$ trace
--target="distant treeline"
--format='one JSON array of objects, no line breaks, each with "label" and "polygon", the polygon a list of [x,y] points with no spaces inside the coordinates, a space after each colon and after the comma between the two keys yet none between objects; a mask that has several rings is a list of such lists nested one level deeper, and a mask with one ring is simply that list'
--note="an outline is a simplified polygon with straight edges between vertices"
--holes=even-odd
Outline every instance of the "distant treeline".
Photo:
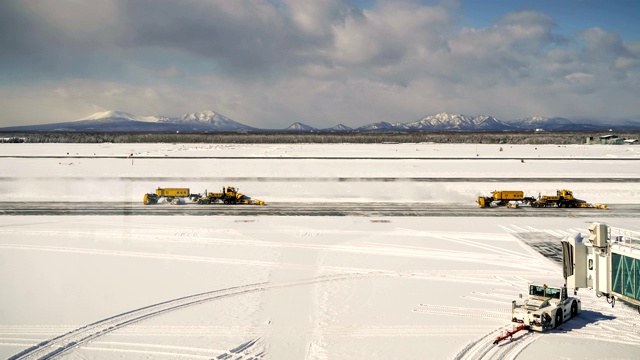
[{"label": "distant treeline", "polygon": [[[39,133],[8,133],[0,134],[0,142],[5,143],[236,143],[259,144],[282,143],[436,143],[510,144],[585,144],[588,137],[593,137],[597,142],[598,136],[612,133],[574,132],[345,132],[281,133],[270,132],[264,133],[251,132],[247,133],[98,133],[59,132]],[[614,133],[619,137],[629,139],[640,139],[640,131]]]}]

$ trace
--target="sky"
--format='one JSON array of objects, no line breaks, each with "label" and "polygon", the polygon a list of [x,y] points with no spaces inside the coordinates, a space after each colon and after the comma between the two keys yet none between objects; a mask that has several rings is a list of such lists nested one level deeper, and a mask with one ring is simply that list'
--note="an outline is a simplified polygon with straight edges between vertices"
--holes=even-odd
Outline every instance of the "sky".
[{"label": "sky", "polygon": [[279,129],[298,121],[321,129],[342,123],[354,127],[380,121],[407,123],[440,112],[493,116],[502,120],[540,116],[603,120],[640,119],[640,1],[560,0],[429,0],[231,0],[91,0],[0,0],[0,127],[50,123],[78,120],[99,111],[118,110],[140,115],[178,116],[210,109],[249,126]]}]

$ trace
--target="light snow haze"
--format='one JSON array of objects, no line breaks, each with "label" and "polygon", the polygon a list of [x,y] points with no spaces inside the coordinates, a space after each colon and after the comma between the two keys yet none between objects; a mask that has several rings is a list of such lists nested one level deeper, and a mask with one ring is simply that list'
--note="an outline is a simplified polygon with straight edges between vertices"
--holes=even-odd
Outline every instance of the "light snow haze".
[{"label": "light snow haze", "polygon": [[3,0],[0,7],[0,127],[52,123],[82,119],[97,112],[121,111],[147,117],[158,115],[170,117],[210,109],[249,126],[261,128],[284,128],[297,121],[321,129],[341,123],[353,128],[375,122],[411,122],[441,112],[491,116],[505,120],[536,116],[614,120],[640,119],[640,29],[638,1],[572,0],[498,0],[494,1],[448,0],[365,0],[243,0],[177,1],[155,0],[31,1]]}]

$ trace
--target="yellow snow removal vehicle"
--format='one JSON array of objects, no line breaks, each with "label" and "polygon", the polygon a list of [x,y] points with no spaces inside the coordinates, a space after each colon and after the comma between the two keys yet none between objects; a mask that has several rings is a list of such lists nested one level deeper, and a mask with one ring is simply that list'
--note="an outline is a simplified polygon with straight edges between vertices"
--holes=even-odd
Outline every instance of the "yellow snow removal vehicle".
[{"label": "yellow snow removal vehicle", "polygon": [[493,191],[490,196],[482,196],[478,197],[477,202],[481,208],[489,208],[494,202],[496,206],[505,206],[517,208],[514,204],[522,203],[526,205],[529,204],[535,208],[553,207],[566,208],[591,208],[606,209],[608,205],[600,204],[592,204],[574,197],[572,191],[566,189],[558,190],[555,195],[542,195],[537,198],[525,196],[523,191],[515,191],[511,190],[505,191]]},{"label": "yellow snow removal vehicle", "polygon": [[143,202],[145,205],[156,204],[162,199],[166,199],[166,201],[176,205],[180,203],[182,198],[193,198],[189,188],[158,188],[155,193],[148,193],[144,195]]},{"label": "yellow snow removal vehicle", "polygon": [[239,192],[235,187],[230,186],[228,187],[223,187],[221,192],[209,192],[205,191],[206,195],[202,196],[197,199],[198,204],[213,204],[217,203],[232,204],[265,205],[265,201],[250,198],[250,197]]}]

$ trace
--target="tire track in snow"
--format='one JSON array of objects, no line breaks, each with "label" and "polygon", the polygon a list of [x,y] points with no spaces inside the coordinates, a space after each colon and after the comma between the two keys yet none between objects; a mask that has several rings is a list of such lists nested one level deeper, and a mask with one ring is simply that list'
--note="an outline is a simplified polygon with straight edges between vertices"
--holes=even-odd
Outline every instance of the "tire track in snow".
[{"label": "tire track in snow", "polygon": [[[487,334],[482,337],[481,338],[471,342],[464,347],[460,353],[456,354],[453,359],[456,360],[471,360],[482,359],[482,355],[486,353],[488,348],[492,341],[497,335],[499,331],[495,331]],[[479,353],[481,356],[478,356]]]},{"label": "tire track in snow", "polygon": [[507,308],[481,309],[471,309],[467,307],[461,307],[427,304],[419,304],[419,308],[412,311],[418,313],[434,315],[451,316],[473,318],[479,318],[484,320],[495,321],[503,323],[506,321],[505,320],[497,316],[507,314]]},{"label": "tire track in snow", "polygon": [[467,360],[502,359],[509,360],[514,359],[527,347],[539,338],[540,334],[536,334],[531,332],[519,333],[515,334],[511,340],[507,340],[495,346],[493,342],[501,332],[501,328],[487,334],[481,338],[471,342],[457,354],[452,358],[455,360]]},{"label": "tire track in snow", "polygon": [[[457,261],[493,265],[497,265],[519,269],[524,256],[514,257],[500,256],[496,254],[480,254],[462,251],[434,250],[421,251],[391,246],[365,246],[354,244],[356,245],[342,245],[320,246],[310,245],[309,249],[316,249],[340,252],[373,255],[406,257],[428,259]],[[290,268],[305,269],[310,267],[298,264],[283,264],[260,260],[243,259],[243,260],[224,258],[189,255],[165,254],[116,250],[34,245],[28,245],[4,243],[0,245],[1,249],[50,251],[100,255],[119,256],[183,261],[255,266],[274,268]],[[323,267],[323,269],[342,272],[377,271],[377,269],[370,269],[339,267]],[[306,248],[306,246],[290,246]]]},{"label": "tire track in snow", "polygon": [[[188,255],[168,254],[101,249],[80,248],[37,245],[0,244],[0,249],[27,250],[33,250],[57,252],[112,256],[117,256],[152,259],[210,263],[232,265],[236,265],[253,266],[271,268],[279,268],[303,270],[311,269],[316,270],[321,269],[327,271],[342,273],[383,272],[377,269],[354,268],[334,266],[324,266],[297,264],[286,264],[257,260],[224,258]],[[391,275],[396,274],[391,272],[386,272]]]},{"label": "tire track in snow", "polygon": [[153,253],[100,249],[80,248],[36,245],[4,244],[0,244],[0,248],[4,249],[27,250],[33,250],[59,252],[99,255],[119,256],[143,258],[199,262],[218,263],[232,265],[243,265],[269,267],[277,267],[281,264],[266,261],[252,260],[242,260],[222,258],[216,258],[201,256]]},{"label": "tire track in snow", "polygon": [[508,343],[498,344],[494,352],[492,354],[491,350],[487,355],[489,355],[489,359],[508,360],[515,360],[520,353],[534,342],[540,338],[540,334],[529,332],[519,336],[516,340],[511,339]]},{"label": "tire track in snow", "polygon": [[351,280],[376,275],[374,274],[342,274],[340,275],[324,276],[308,279],[272,284],[267,282],[251,284],[212,291],[171,300],[137,309],[95,322],[48,340],[42,342],[10,357],[9,360],[39,359],[53,359],[91,341],[121,328],[170,312],[211,301],[225,298],[281,288],[300,286],[334,281]]},{"label": "tire track in snow", "polygon": [[[97,344],[103,346],[96,346],[94,341],[91,346],[82,349],[86,351],[97,351],[114,353],[119,354],[126,353],[150,355],[158,355],[172,358],[203,359],[238,360],[243,359],[247,360],[252,359],[262,359],[266,352],[260,338],[255,338],[227,350],[221,350],[179,346],[117,342],[97,342]],[[105,345],[118,345],[121,347],[105,347]],[[212,353],[218,354],[212,356]]]},{"label": "tire track in snow", "polygon": [[462,299],[472,300],[491,303],[500,304],[504,305],[506,301],[502,300],[495,300],[484,298],[472,296],[461,296]]}]

